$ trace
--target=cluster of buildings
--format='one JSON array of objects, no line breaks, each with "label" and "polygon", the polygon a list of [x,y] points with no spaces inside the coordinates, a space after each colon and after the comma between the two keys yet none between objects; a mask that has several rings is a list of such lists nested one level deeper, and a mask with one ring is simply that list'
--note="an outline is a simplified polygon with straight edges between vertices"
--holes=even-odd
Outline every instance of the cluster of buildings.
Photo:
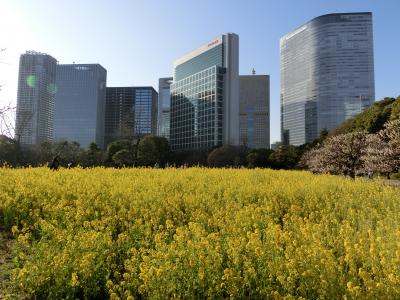
[{"label": "cluster of buildings", "polygon": [[[269,75],[263,75],[239,75],[239,36],[231,32],[219,36],[176,60],[173,65],[173,77],[159,78],[158,94],[153,87],[107,87],[107,71],[100,64],[60,64],[50,55],[29,51],[21,55],[20,63],[17,106],[16,137],[22,145],[39,144],[45,141],[76,141],[84,148],[93,142],[103,148],[112,141],[152,134],[162,136],[169,140],[172,150],[203,150],[225,144],[246,146],[250,148],[270,148],[270,91]],[[374,103],[374,76],[372,18],[372,13],[343,13],[319,16],[280,39],[281,66],[281,127],[282,143],[298,145],[313,141],[323,129],[332,129]]]}]

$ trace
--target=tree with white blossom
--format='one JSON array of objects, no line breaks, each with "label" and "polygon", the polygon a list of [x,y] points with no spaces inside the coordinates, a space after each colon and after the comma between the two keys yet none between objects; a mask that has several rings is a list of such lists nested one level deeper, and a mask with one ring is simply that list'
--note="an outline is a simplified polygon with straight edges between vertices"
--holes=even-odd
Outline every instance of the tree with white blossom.
[{"label": "tree with white blossom", "polygon": [[385,124],[385,128],[376,134],[374,135],[369,135],[367,139],[367,145],[365,153],[363,157],[364,164],[367,171],[384,174],[389,178],[391,173],[396,172],[400,169],[400,119],[392,121]]},{"label": "tree with white blossom", "polygon": [[315,148],[309,151],[304,155],[303,160],[305,164],[311,171],[319,173],[325,173],[349,176],[354,179],[356,174],[364,169],[363,161],[362,158],[365,152],[367,135],[363,132],[351,132],[353,133],[342,134],[331,137],[325,140],[323,144],[319,148]]}]

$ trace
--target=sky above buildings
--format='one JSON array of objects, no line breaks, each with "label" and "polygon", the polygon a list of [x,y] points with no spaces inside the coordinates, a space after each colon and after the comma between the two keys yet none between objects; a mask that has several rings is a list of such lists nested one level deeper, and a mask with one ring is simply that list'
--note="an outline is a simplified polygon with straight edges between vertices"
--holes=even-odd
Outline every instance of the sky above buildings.
[{"label": "sky above buildings", "polygon": [[317,16],[330,13],[349,12],[373,12],[373,20],[375,60],[375,77],[376,99],[381,99],[386,96],[400,96],[400,23],[398,17],[400,6],[400,0],[254,0],[248,1],[240,0],[156,0],[116,0],[112,1],[94,0],[70,0],[66,1],[50,0],[0,0],[0,49],[7,49],[0,53],[0,85],[3,85],[0,92],[0,107],[11,102],[16,104],[19,56],[27,50],[33,50],[50,54],[61,63],[99,63],[107,69],[107,86],[154,86],[158,91],[158,78],[172,76],[173,61],[177,58],[223,33],[232,32],[239,34],[240,52],[240,75],[250,74],[254,67],[257,74],[267,74],[271,76],[271,143],[280,140],[280,105],[279,38]]}]

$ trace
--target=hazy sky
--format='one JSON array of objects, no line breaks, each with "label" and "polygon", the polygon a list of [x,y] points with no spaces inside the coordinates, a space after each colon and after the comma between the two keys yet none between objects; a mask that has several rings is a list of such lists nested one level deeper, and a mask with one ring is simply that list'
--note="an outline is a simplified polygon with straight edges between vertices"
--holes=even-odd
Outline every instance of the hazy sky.
[{"label": "hazy sky", "polygon": [[0,0],[0,49],[6,48],[6,51],[0,52],[0,85],[4,85],[0,93],[0,107],[9,102],[16,102],[19,55],[27,50],[34,50],[50,54],[61,63],[99,63],[107,69],[107,86],[141,85],[154,86],[158,91],[158,78],[172,76],[172,64],[175,59],[223,33],[232,32],[239,34],[240,44],[240,74],[250,74],[253,66],[258,74],[269,74],[271,78],[271,143],[280,139],[280,116],[279,91],[280,87],[279,58],[279,41],[280,37],[313,18],[326,13],[371,11],[373,15],[374,35],[376,99],[400,95],[400,23],[399,18],[400,0],[210,0],[125,0],[104,1],[100,0]]}]

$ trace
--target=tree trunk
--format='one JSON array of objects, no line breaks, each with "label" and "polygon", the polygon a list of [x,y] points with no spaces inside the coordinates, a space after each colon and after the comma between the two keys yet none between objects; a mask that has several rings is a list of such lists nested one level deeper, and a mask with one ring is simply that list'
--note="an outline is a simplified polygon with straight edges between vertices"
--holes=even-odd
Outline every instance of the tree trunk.
[{"label": "tree trunk", "polygon": [[140,141],[140,137],[138,137],[136,142],[135,151],[135,155],[134,160],[135,158],[135,162],[137,165],[138,155],[138,148]]}]

